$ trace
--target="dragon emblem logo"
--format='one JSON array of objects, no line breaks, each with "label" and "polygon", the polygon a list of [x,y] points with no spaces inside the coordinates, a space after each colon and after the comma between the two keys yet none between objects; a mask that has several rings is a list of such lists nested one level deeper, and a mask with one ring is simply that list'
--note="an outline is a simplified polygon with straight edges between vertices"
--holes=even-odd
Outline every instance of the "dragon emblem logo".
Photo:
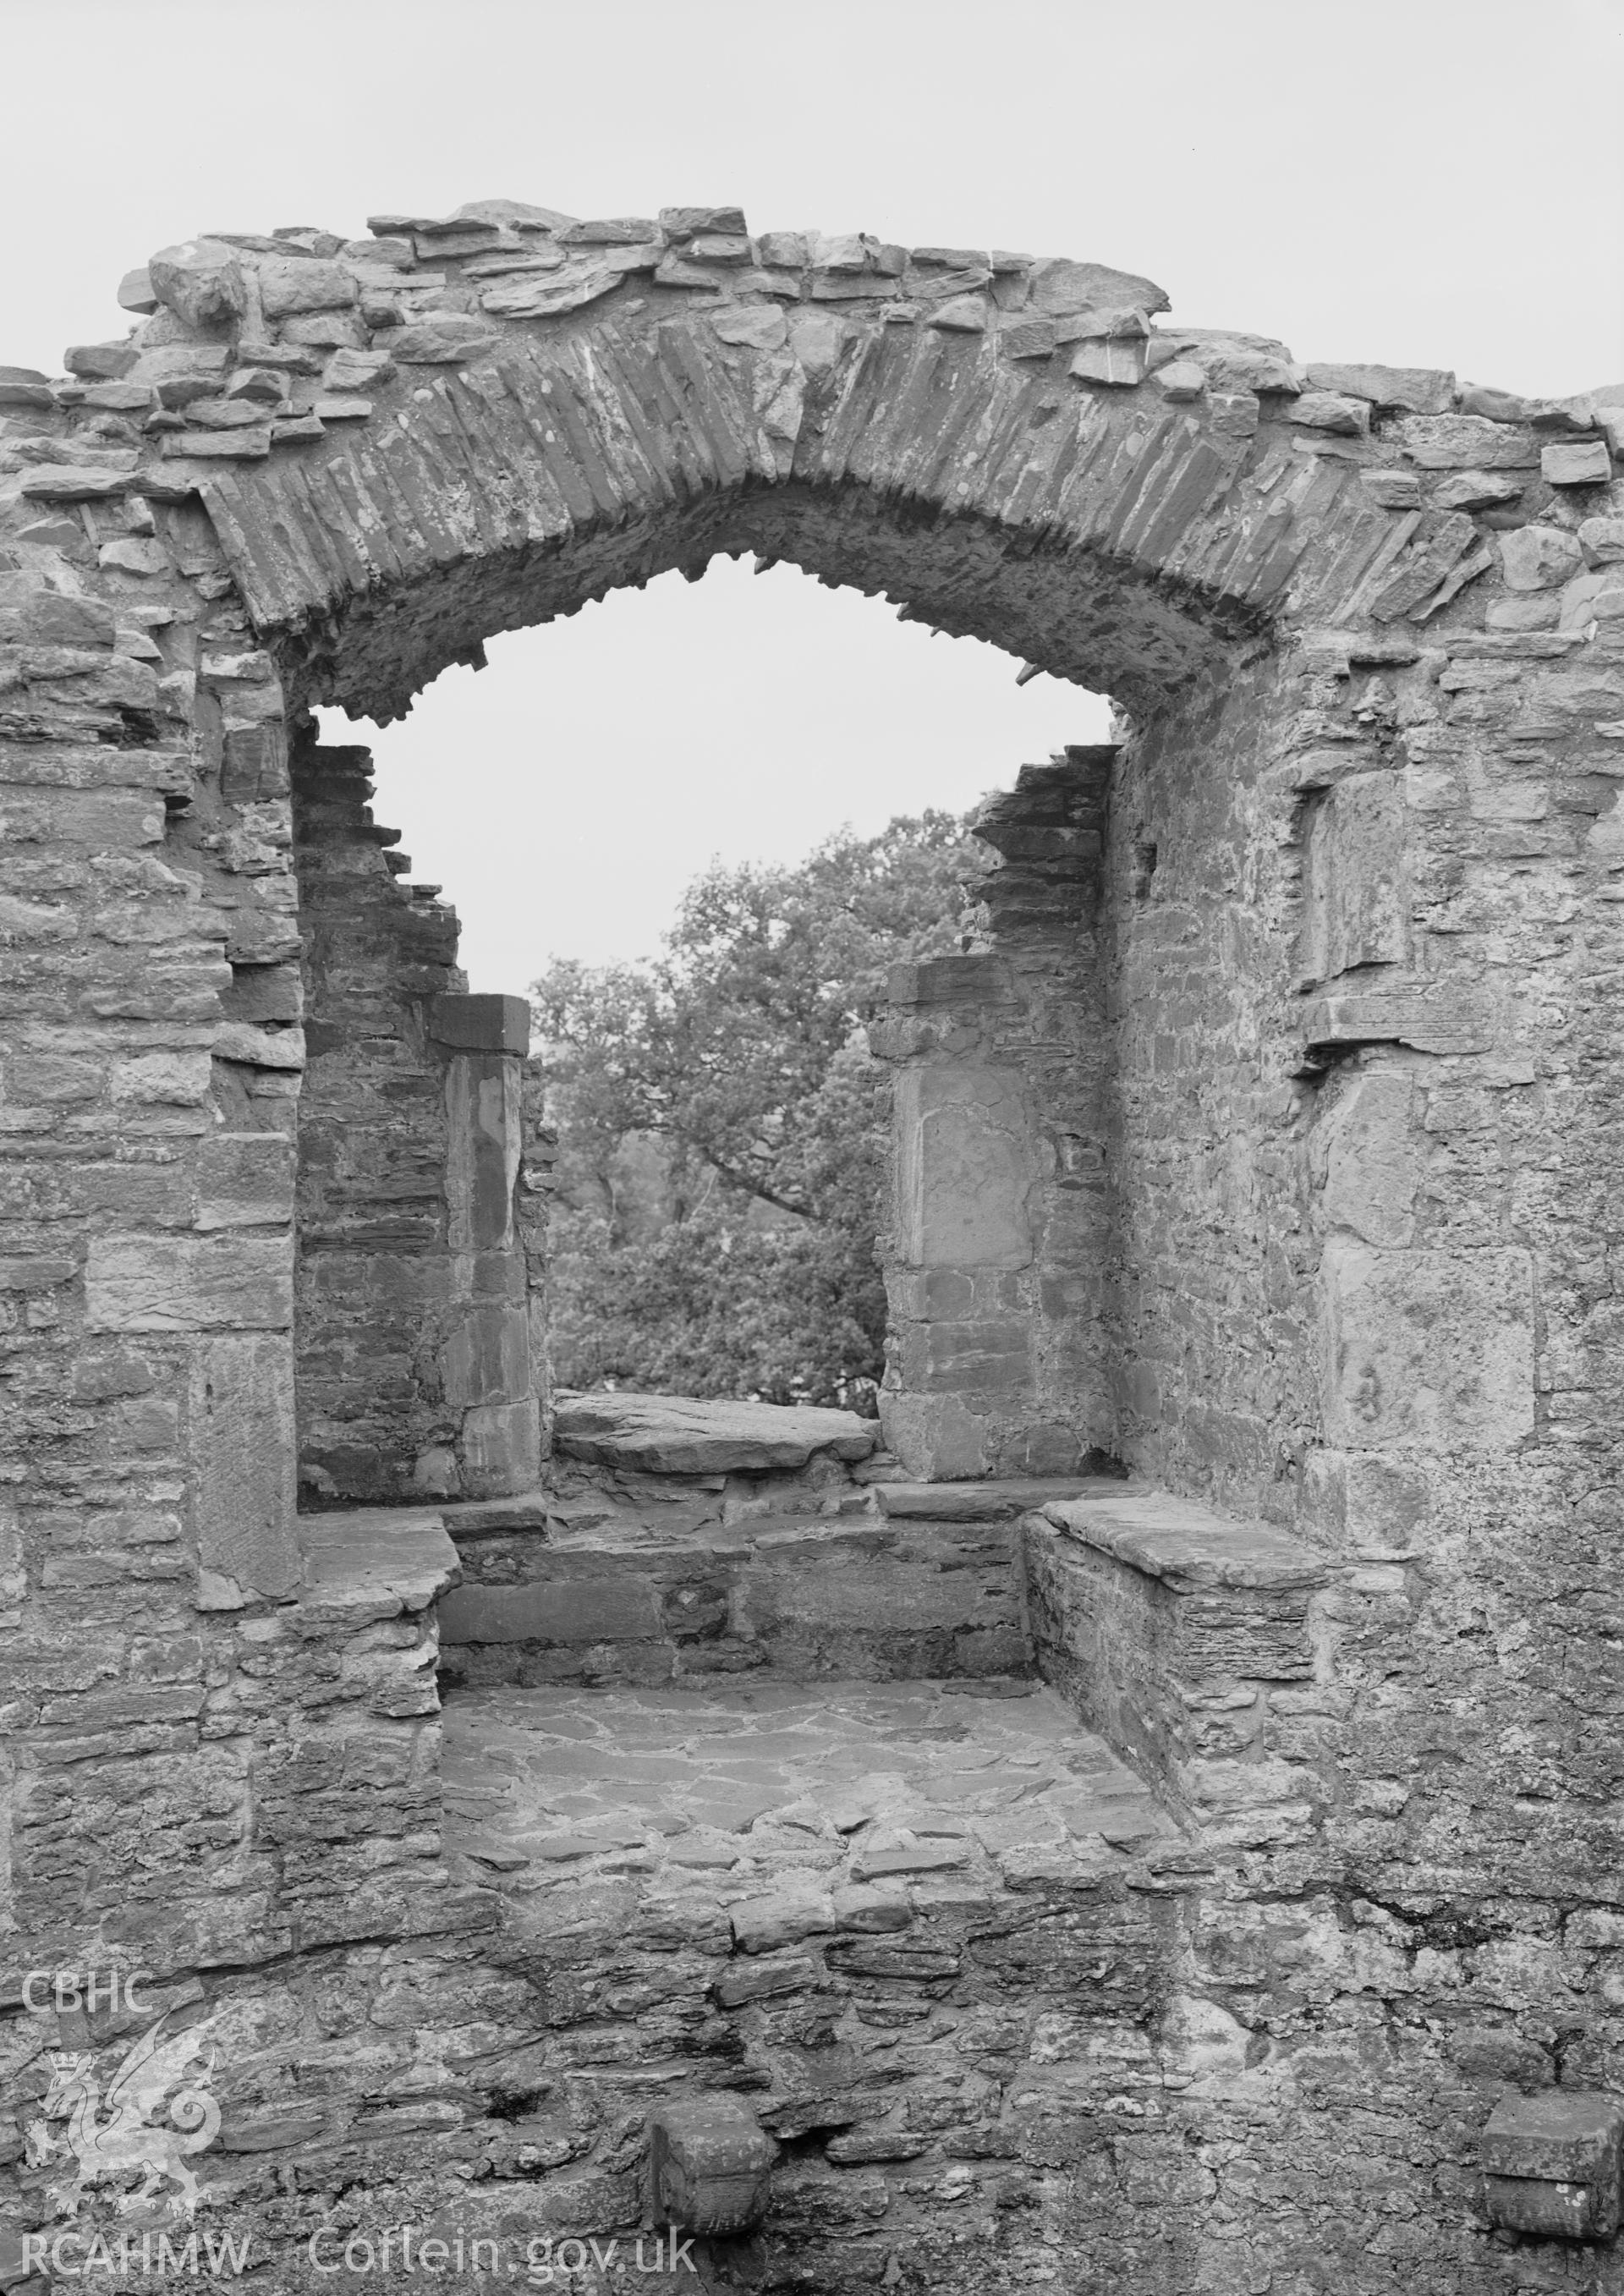
[{"label": "dragon emblem logo", "polygon": [[[221,2126],[220,2106],[209,2089],[216,2057],[199,2028],[168,2031],[162,2018],[138,2040],[102,2090],[91,2052],[58,2052],[52,2054],[53,2073],[43,2103],[44,2116],[27,2130],[27,2159],[32,2167],[64,2161],[63,2170],[47,2187],[57,2216],[75,2216],[90,2188],[105,2182],[144,2181],[118,2194],[117,2210],[127,2216],[152,2205],[171,2219],[193,2217],[203,2190],[188,2161],[212,2143]],[[169,2125],[152,2125],[168,2097]],[[49,2121],[67,2119],[65,2136],[53,2135]]]}]

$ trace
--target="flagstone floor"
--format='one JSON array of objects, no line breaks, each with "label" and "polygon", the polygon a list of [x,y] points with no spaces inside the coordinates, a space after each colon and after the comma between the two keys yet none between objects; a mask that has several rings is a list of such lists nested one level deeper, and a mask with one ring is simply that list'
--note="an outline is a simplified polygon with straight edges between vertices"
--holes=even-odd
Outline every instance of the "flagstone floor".
[{"label": "flagstone floor", "polygon": [[607,1869],[619,1874],[713,1874],[742,1897],[795,1872],[839,1882],[904,1883],[934,1874],[1016,1884],[1046,1865],[1066,1874],[1111,1870],[1176,1831],[1140,1780],[1046,1685],[1024,1681],[791,1684],[730,1680],[696,1688],[499,1688],[454,1693],[447,1706],[444,1778],[453,1843],[493,1878],[521,1890]]}]

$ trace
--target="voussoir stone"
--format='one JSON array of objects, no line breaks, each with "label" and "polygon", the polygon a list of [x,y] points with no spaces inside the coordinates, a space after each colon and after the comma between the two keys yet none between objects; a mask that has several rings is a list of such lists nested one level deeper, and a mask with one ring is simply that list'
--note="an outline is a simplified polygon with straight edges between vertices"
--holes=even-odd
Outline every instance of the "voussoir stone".
[{"label": "voussoir stone", "polygon": [[879,1441],[876,1424],[841,1410],[649,1395],[564,1394],[556,1400],[554,1443],[564,1454],[606,1465],[677,1475],[800,1470],[821,1451],[850,1462],[867,1457]]},{"label": "voussoir stone", "polygon": [[[500,317],[519,318],[559,315],[584,307],[615,290],[624,275],[622,268],[607,262],[593,262],[547,274],[521,275],[488,289],[480,298],[482,309]],[[406,360],[420,354],[397,348],[397,356]]]},{"label": "voussoir stone", "polygon": [[495,329],[484,322],[458,314],[444,314],[400,326],[388,338],[390,355],[400,364],[455,364],[492,344],[497,339]]},{"label": "voussoir stone", "polygon": [[44,465],[34,468],[23,480],[21,490],[26,498],[48,502],[91,501],[119,496],[127,491],[134,482],[134,471],[119,471],[70,465]]},{"label": "voussoir stone", "polygon": [[980,333],[985,332],[988,321],[987,307],[983,299],[977,294],[967,294],[951,299],[934,308],[930,314],[929,325],[942,331]]},{"label": "voussoir stone", "polygon": [[1166,397],[1174,403],[1189,403],[1199,399],[1207,388],[1208,377],[1204,369],[1196,362],[1180,359],[1171,362],[1156,371],[1155,380]]},{"label": "voussoir stone", "polygon": [[787,338],[787,323],[783,312],[775,304],[730,308],[711,316],[711,325],[720,340],[730,344],[767,350],[780,348]]},{"label": "voussoir stone", "polygon": [[243,315],[247,308],[247,291],[238,252],[221,241],[204,238],[178,243],[154,255],[147,267],[152,294],[186,325],[202,329],[231,324]]},{"label": "voussoir stone", "polygon": [[1467,511],[1500,507],[1518,499],[1524,489],[1521,480],[1488,472],[1467,470],[1440,482],[1431,496],[1434,506],[1441,510]]}]

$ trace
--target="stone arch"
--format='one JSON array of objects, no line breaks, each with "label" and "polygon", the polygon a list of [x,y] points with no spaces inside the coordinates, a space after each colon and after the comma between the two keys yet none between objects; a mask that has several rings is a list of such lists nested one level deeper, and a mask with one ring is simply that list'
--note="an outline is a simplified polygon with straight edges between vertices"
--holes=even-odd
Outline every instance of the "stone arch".
[{"label": "stone arch", "polygon": [[[284,422],[199,478],[199,490],[256,627],[278,639],[297,688],[386,721],[421,684],[500,630],[543,619],[674,565],[698,570],[718,549],[790,557],[826,578],[879,591],[938,627],[983,636],[1059,676],[1087,680],[1146,711],[1271,622],[1297,570],[1294,610],[1340,608],[1394,532],[1395,516],[1358,487],[1357,456],[1299,457],[1293,468],[1258,450],[1262,392],[1277,417],[1302,390],[1283,347],[1244,337],[1152,330],[1166,299],[1150,282],[1088,265],[887,248],[866,242],[806,242],[793,271],[678,259],[663,234],[607,266],[589,241],[535,282],[461,283],[463,308],[372,332],[368,352],[335,350],[329,373],[359,378],[345,405],[330,393],[324,438],[286,441]],[[165,446],[184,467],[200,443],[183,430]]]},{"label": "stone arch", "polygon": [[[248,1138],[304,1060],[292,909],[301,898],[311,988],[303,1240],[316,1250],[340,1200],[367,1201],[360,1259],[348,1245],[303,1273],[343,1301],[327,1332],[334,1394],[352,1396],[359,1326],[392,1326],[379,1277],[414,1218],[439,1224],[460,1274],[434,1277],[410,1369],[366,1365],[363,1385],[442,1389],[454,1359],[465,1407],[518,1409],[521,1223],[500,1220],[504,1305],[452,1318],[435,1287],[463,1285],[442,1197],[449,1092],[496,1093],[516,1128],[511,1015],[478,1021],[433,1000],[456,996],[454,924],[390,883],[361,759],[310,750],[305,713],[317,701],[384,719],[492,636],[723,550],[789,560],[1111,693],[1138,731],[1123,756],[1079,754],[1030,777],[987,824],[1003,854],[997,948],[908,984],[887,1045],[915,1117],[899,1168],[895,1433],[906,1456],[934,1473],[1048,1463],[1099,1447],[1253,1493],[1323,1415],[1300,1142],[1276,1165],[1268,1137],[1302,1118],[1292,1079],[1411,1021],[1368,1016],[1373,982],[1457,1032],[1459,995],[1429,956],[1417,964],[1390,728],[1323,738],[1324,697],[1362,664],[1415,683],[1415,634],[1497,562],[1480,522],[1521,490],[1487,477],[1474,493],[1447,475],[1467,463],[1522,471],[1531,418],[1562,428],[1559,454],[1606,456],[1585,412],[1559,419],[1414,371],[1302,368],[1284,346],[1161,319],[1167,298],[1136,275],[1068,260],[773,232],[754,239],[731,209],[572,223],[546,210],[485,201],[451,219],[383,217],[350,242],[313,233],[208,237],[166,251],[121,290],[136,331],[69,355],[74,381],[13,376],[9,401],[38,411],[35,460],[12,483],[23,631],[132,613],[135,653],[114,633],[103,692],[131,753],[189,742],[196,774],[171,760],[166,795],[233,966],[211,1071],[234,1152],[266,1168],[276,1152]],[[390,1088],[437,1113],[400,1163],[365,1185],[342,1165],[376,1111],[340,1122],[324,1177],[319,1082],[379,1035],[414,1049]],[[1294,1344],[1243,1349],[1243,1376],[1219,1341],[1220,1316],[1176,1337],[1169,1301],[1193,1263],[1258,1333],[1288,1290]],[[265,1365],[282,1342],[209,1341],[226,1393],[275,1391],[263,1447],[281,1460],[290,1404]],[[405,1495],[447,1431],[392,1460],[315,1472],[331,1496]],[[535,1440],[483,1467],[472,1417],[455,1436],[459,1488],[500,1487],[534,1466]],[[126,1265],[144,1267],[138,1239],[91,1248],[92,1298],[121,1316]],[[987,1229],[947,1241],[955,1169],[972,1193],[1009,1198]],[[488,1151],[512,1181],[517,1130],[496,1146],[474,1120],[466,1168]],[[1204,1224],[1179,1208],[1197,1153],[1212,1183]],[[292,827],[284,758],[291,729],[304,826]],[[1136,1022],[1152,999],[1181,1023],[1152,1038]]]},{"label": "stone arch", "polygon": [[[465,218],[455,231],[385,217],[379,246],[337,250],[201,242],[158,261],[161,335],[186,315],[276,379],[323,368],[270,422],[205,434],[181,411],[161,446],[160,478],[193,485],[231,581],[279,669],[292,718],[316,700],[388,720],[447,661],[473,660],[494,631],[545,619],[674,564],[696,573],[715,552],[747,549],[887,596],[939,628],[987,636],[1039,668],[1106,688],[1147,725],[1199,720],[1243,666],[1270,655],[1279,619],[1396,607],[1443,579],[1466,528],[1404,516],[1360,483],[1371,400],[1315,389],[1280,344],[1153,325],[1167,299],[1151,282],[1092,264],[774,234],[752,242],[729,211],[671,211],[654,223],[550,224],[529,215]],[[943,1075],[931,1031],[898,1034],[902,1107],[917,1111],[904,1184],[1012,1193],[997,1249],[972,1236],[956,1260],[900,1208],[899,1378],[940,1393],[892,1407],[893,1431],[912,1462],[937,1472],[1065,1460],[1123,1439],[1103,1360],[1100,1208],[1045,1282],[1045,1254],[1077,1228],[1055,1156],[1091,1158],[1110,1121],[1097,1073],[1084,1097],[1052,1056],[1040,1116],[1029,1091],[1030,1005],[1001,972],[992,999],[1017,1025],[974,1024],[995,1054]],[[512,1447],[521,1312],[514,1299],[461,1314],[426,1305],[411,1384],[464,1402],[454,1488],[501,1487],[534,1472],[532,1435]],[[341,1423],[308,1463],[317,1491],[370,1497],[439,1488],[454,1410],[431,1440],[421,1427],[387,1473]],[[1026,975],[1069,976],[1069,1002],[1105,1027],[1102,978],[1082,981],[1071,959],[1088,901],[1079,882],[1027,954]],[[335,1394],[354,1390],[358,1333],[409,1277],[387,1252],[370,1269],[340,1249],[368,1306],[317,1320],[340,1361]],[[1102,833],[1106,759],[1092,760],[1051,836],[1068,861]],[[356,1030],[333,1009],[316,1014],[304,1136],[316,1143],[324,1041],[348,1097]],[[339,760],[303,769],[313,818],[332,813]],[[134,364],[185,375],[202,346],[159,343]],[[303,1271],[302,1300],[343,1281],[329,1251]],[[399,948],[412,989],[398,1025],[412,1039],[423,982]],[[316,1185],[302,1228],[315,1236],[332,1197]]]},{"label": "stone arch", "polygon": [[[325,698],[383,717],[493,632],[726,547],[786,556],[1117,695],[1130,736],[1027,771],[983,824],[999,854],[991,945],[898,980],[887,1042],[906,1111],[895,1234],[898,1447],[939,1477],[1016,1476],[1102,1439],[1166,1489],[1023,1516],[1031,1634],[1045,1669],[1180,1814],[1174,1849],[1015,1846],[1006,1913],[972,1948],[1064,2001],[1009,2095],[1045,2232],[1086,2253],[1103,2194],[1102,2269],[1145,2290],[1326,2263],[1355,2288],[1403,2232],[1453,2296],[1501,2270],[1489,2226],[1607,2229],[1615,2194],[1551,2180],[1551,2163],[1611,2159],[1609,1964],[1612,1776],[1595,1713],[1617,1701],[1607,1576],[1620,1482],[1614,1151],[1624,611],[1620,392],[1551,406],[1390,367],[1300,367],[1279,345],[1165,324],[1151,283],[1081,264],[747,231],[732,209],[589,224],[491,201],[449,219],[381,217],[368,242],[302,232],[191,242],[126,281],[133,339],[70,352],[70,381],[0,369],[0,721],[7,1419],[0,1585],[16,1817],[0,1898],[29,1965],[225,1971],[251,1992],[270,1961],[446,1937],[452,2019],[467,2014],[463,1949],[490,1908],[441,1858],[432,1607],[456,1565],[422,1514],[294,1526],[295,1102],[317,1137],[321,1078],[384,1046],[390,1108],[430,1111],[392,1168],[306,1169],[305,1231],[358,1218],[335,1289],[426,1235],[430,1281],[359,1324],[435,1336],[467,1371],[451,1464],[472,1492],[537,1404],[526,1349],[515,1012],[461,992],[450,913],[394,882],[358,752],[311,743],[303,712]],[[236,2138],[292,2154],[323,2131],[278,2103]],[[1549,2093],[1495,2112],[1479,2197],[1470,2145],[1507,2078]],[[1072,2013],[1105,1969],[1125,2024]]]}]

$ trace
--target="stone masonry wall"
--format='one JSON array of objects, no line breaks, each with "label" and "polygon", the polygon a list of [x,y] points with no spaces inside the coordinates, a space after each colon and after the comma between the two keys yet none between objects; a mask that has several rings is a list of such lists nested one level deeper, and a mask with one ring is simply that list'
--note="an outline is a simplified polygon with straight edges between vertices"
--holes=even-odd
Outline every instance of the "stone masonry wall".
[{"label": "stone masonry wall", "polygon": [[372,824],[370,759],[365,750],[321,748],[311,742],[295,754],[295,830],[307,995],[308,1063],[300,1109],[298,1305],[301,1472],[309,1499],[346,1500],[408,1495],[426,1457],[429,1496],[446,1487],[439,1467],[455,1440],[434,1378],[434,1315],[445,1304],[445,1181],[448,1146],[443,1072],[422,1027],[426,998],[461,988],[455,916],[435,901],[397,886],[395,833]]},{"label": "stone masonry wall", "polygon": [[[189,493],[127,494],[130,424],[74,382],[55,392],[9,376],[0,394],[0,1199],[4,1199],[0,1541],[0,1931],[51,1958],[82,1959],[86,1939],[119,1935],[138,1955],[158,1933],[185,1932],[186,1958],[236,1948],[259,1921],[244,1726],[219,1696],[221,1645],[299,1581],[293,1531],[291,1288],[294,1101],[303,1054],[281,688],[237,602],[207,521]],[[67,495],[23,489],[60,463]]]},{"label": "stone masonry wall", "polygon": [[533,1485],[540,1464],[542,1366],[538,1328],[539,1234],[523,1162],[522,1062],[529,1021],[520,999],[469,998],[455,963],[457,922],[430,889],[399,884],[394,833],[372,824],[367,752],[304,742],[296,752],[294,795],[304,971],[309,1003],[308,1064],[300,1105],[297,1308],[301,1474],[311,1504],[489,1496]]},{"label": "stone masonry wall", "polygon": [[[1163,1677],[1152,1730],[1192,1735],[1215,1759],[1263,1742],[1240,1807],[1217,1811],[1219,1881],[1201,1903],[1189,1967],[1197,1994],[1235,2024],[1236,2070],[1208,2092],[1245,2120],[1246,2177],[1275,2180],[1261,2253],[1285,2284],[1374,2286],[1417,2271],[1443,2285],[1614,2285],[1614,2263],[1486,2235],[1470,2137],[1504,2092],[1618,2094],[1616,1766],[1607,1750],[1622,1697],[1616,1647],[1617,1369],[1603,1141],[1611,1137],[1616,791],[1622,683],[1620,494],[1598,445],[1564,445],[1584,416],[1468,394],[1471,414],[1398,406],[1341,439],[1297,435],[1298,457],[1365,456],[1364,487],[1437,518],[1478,507],[1490,537],[1433,592],[1300,587],[1291,641],[1187,692],[1133,732],[1109,791],[1105,908],[1109,1444],[1141,1472],[1297,1530],[1338,1572],[1308,1605],[1308,1649],[1264,1684]],[[1115,1666],[1155,1668],[1167,1612],[1159,1590],[1098,1563],[1100,1618],[1062,1658],[1099,1694]],[[1443,2221],[1472,2226],[1454,2264]]]},{"label": "stone masonry wall", "polygon": [[[368,241],[242,235],[169,250],[125,286],[130,340],[78,348],[70,380],[0,370],[1,1693],[7,2059],[43,2074],[18,1972],[101,1955],[187,1992],[226,1968],[246,2032],[283,2025],[316,2079],[335,2030],[376,2047],[378,2143],[420,2151],[461,2070],[373,2039],[422,2007],[398,1958],[488,1917],[455,1886],[435,1824],[430,1594],[345,1615],[330,1635],[293,1525],[294,1119],[305,1055],[287,731],[314,699],[388,714],[503,629],[723,549],[789,558],[1109,691],[1133,714],[1104,796],[1104,895],[1092,939],[969,957],[919,1077],[1017,1068],[1020,1090],[943,1097],[1004,1132],[1055,1262],[946,1258],[1029,1425],[1106,1448],[1226,1519],[1256,1516],[1318,1557],[1288,1662],[1188,1690],[1161,1595],[1070,1571],[1067,1600],[1143,1646],[1111,1656],[1098,1709],[1143,1723],[1169,1775],[1243,1764],[1171,1893],[1178,1919],[1131,1909],[1183,2018],[1128,2079],[1103,2032],[1033,2027],[1062,2069],[1029,2146],[1068,2155],[1103,2193],[1109,2271],[1140,2290],[1617,2295],[1617,2246],[1495,2229],[1478,2171],[1490,2112],[1525,2091],[1556,2103],[1624,2096],[1618,1662],[1620,745],[1624,726],[1624,391],[1560,406],[1463,385],[1453,375],[1302,365],[1283,345],[1182,328],[1152,283],[1091,264],[771,232],[732,209],[574,223],[504,201],[454,218],[384,217]],[[404,1075],[443,1059],[447,1294],[458,1323],[400,1349],[411,1393],[366,1396],[463,1476],[488,1407],[507,1434],[495,1473],[534,1460],[535,1394],[517,1397],[517,1054],[433,1009],[395,1036]],[[626,2013],[570,1972],[573,1939],[595,1966],[620,1900],[537,1904],[572,2049],[636,2054]],[[268,2209],[301,2141],[287,2062],[266,2067]],[[906,1302],[904,1357],[952,1371],[964,1335],[933,1298]],[[890,2207],[887,2180],[817,2172],[808,2204]],[[353,1029],[340,987],[399,998],[311,959],[326,1027]],[[323,1187],[341,1173],[325,1077],[310,1103]],[[631,2175],[629,2114],[589,2145],[611,2179]],[[1087,2206],[1051,2219],[1057,2270],[1085,2251]],[[1087,1964],[1068,1946],[1046,1967],[1070,2016]],[[916,2203],[939,2221],[970,2187],[947,2167]],[[460,1428],[428,1423],[460,1349]],[[1058,1903],[1039,1917],[1048,1941],[1086,1936]],[[1080,1143],[1073,1201],[1053,1136]]]},{"label": "stone masonry wall", "polygon": [[[1624,1699],[1614,1637],[1618,1489],[1612,1210],[1597,1179],[1612,1120],[1616,786],[1624,691],[1618,490],[1600,454],[1563,446],[1565,414],[1497,404],[1487,414],[1392,412],[1366,484],[1441,507],[1486,506],[1493,538],[1439,598],[1304,624],[1281,654],[1135,734],[1112,794],[1110,853],[1118,1439],[1124,1458],[1165,1481],[1293,1526],[1343,1573],[1309,1608],[1316,1676],[1266,1693],[1279,1814],[1258,1814],[1194,1931],[1196,1985],[1271,2054],[1224,2093],[1247,2114],[1249,2174],[1276,2177],[1275,2267],[1375,2287],[1405,2272],[1468,2285],[1615,2285],[1611,2257],[1468,2245],[1456,2268],[1439,2220],[1472,2219],[1472,2161],[1458,2139],[1505,2090],[1619,2092],[1615,1718]],[[1368,2214],[1369,2160],[1301,2149],[1322,2112],[1382,2158],[1390,2220],[1378,2234]],[[1212,1745],[1256,1731],[1257,1694],[1202,1698]],[[1317,1810],[1313,1841],[1292,1841],[1304,1796]]]},{"label": "stone masonry wall", "polygon": [[873,1034],[876,1051],[898,1064],[894,1091],[896,1164],[889,1280],[892,1357],[882,1403],[888,1440],[909,1471],[944,1478],[1071,1472],[1090,1451],[1111,1447],[1112,1427],[1101,1325],[1107,1257],[1103,986],[1095,933],[1111,748],[1075,748],[1050,767],[1023,768],[1015,790],[984,807],[975,832],[998,849],[1005,865],[988,881],[989,951],[897,969],[891,1016]]},{"label": "stone masonry wall", "polygon": [[1312,1324],[1316,1241],[1308,1228],[1304,1141],[1314,1091],[1293,1074],[1305,1055],[1294,997],[1300,800],[1263,783],[1271,738],[1287,701],[1273,662],[1259,661],[1189,697],[1127,743],[1111,798],[1104,933],[1109,1085],[1103,1160],[1111,1176],[1111,1263],[1106,1279],[1114,1449],[1131,1465],[1177,1488],[1291,1517],[1295,1458],[1317,1423]]}]

